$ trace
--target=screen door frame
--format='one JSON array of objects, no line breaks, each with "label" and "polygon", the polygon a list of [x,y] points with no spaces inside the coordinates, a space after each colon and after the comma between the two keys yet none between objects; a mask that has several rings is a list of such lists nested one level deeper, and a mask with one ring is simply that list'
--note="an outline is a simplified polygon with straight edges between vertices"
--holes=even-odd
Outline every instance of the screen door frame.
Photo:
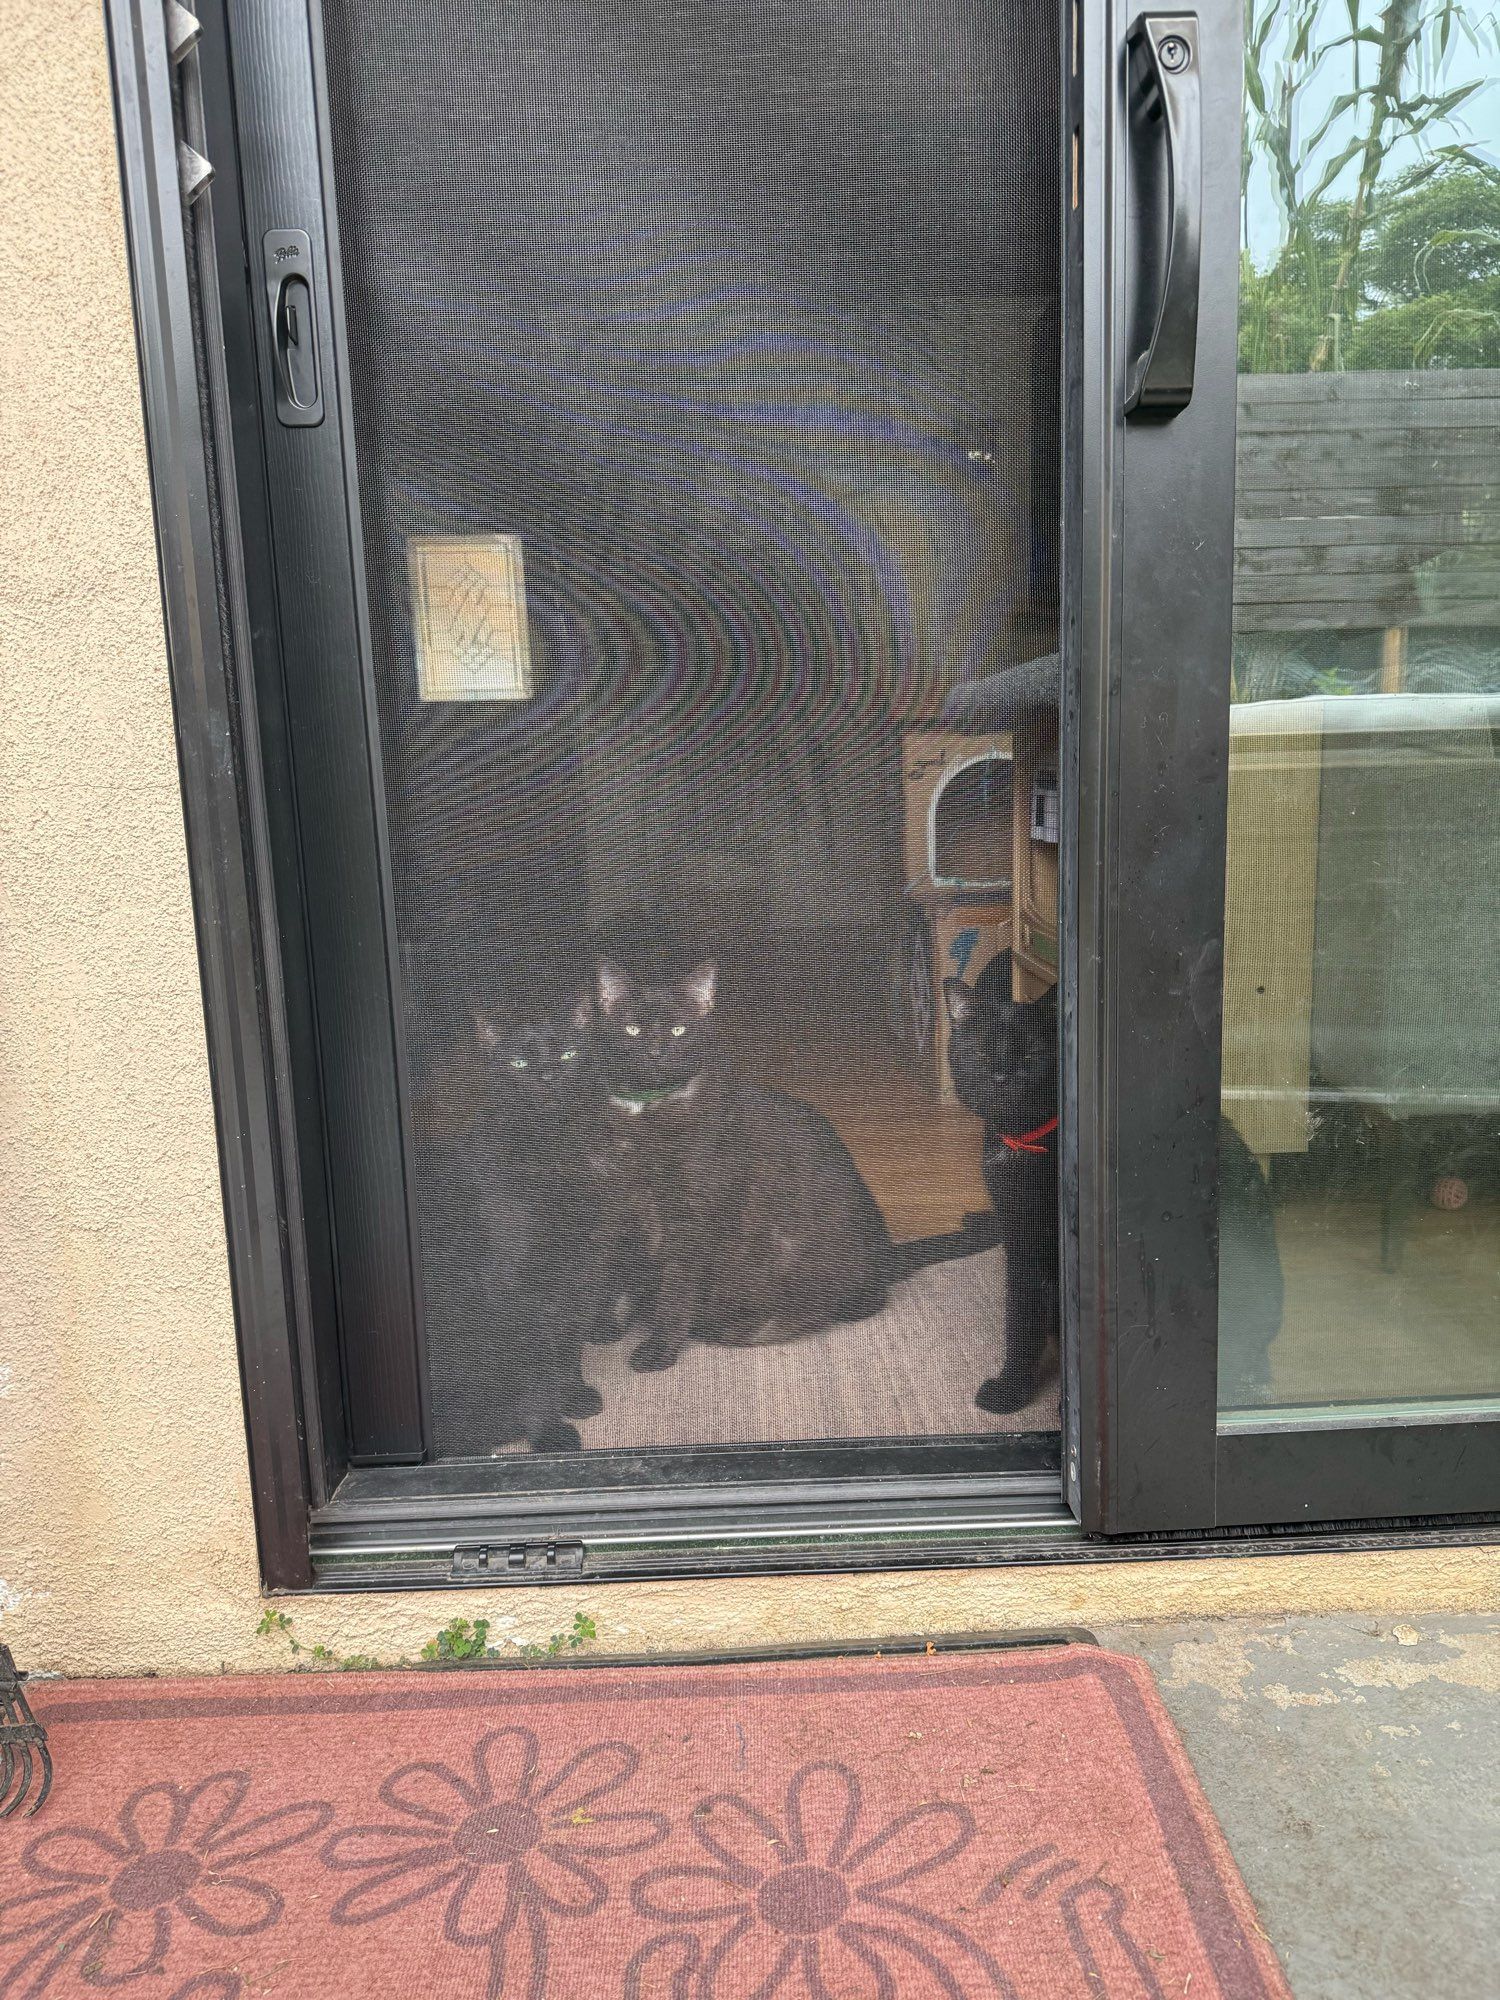
[{"label": "screen door frame", "polygon": [[[319,1128],[303,1134],[303,1161],[323,1160],[325,1311],[314,1315],[302,1392],[313,1452],[313,1543],[323,1560],[353,1559],[360,1551],[441,1544],[460,1535],[622,1531],[627,1518],[702,1522],[743,1538],[754,1521],[851,1531],[890,1524],[904,1534],[963,1522],[967,1531],[1064,1525],[1058,1438],[1044,1434],[583,1454],[539,1485],[533,1459],[426,1463],[419,1297],[405,1134],[409,1130],[381,763],[364,580],[319,10],[314,1],[206,0],[195,66],[201,82],[204,144],[215,160],[213,266],[237,509],[246,549],[249,649],[261,729],[274,748],[275,776],[267,801],[278,916],[309,1000],[292,1029]],[[261,254],[270,234],[305,231],[321,370],[322,422],[278,423]]]}]

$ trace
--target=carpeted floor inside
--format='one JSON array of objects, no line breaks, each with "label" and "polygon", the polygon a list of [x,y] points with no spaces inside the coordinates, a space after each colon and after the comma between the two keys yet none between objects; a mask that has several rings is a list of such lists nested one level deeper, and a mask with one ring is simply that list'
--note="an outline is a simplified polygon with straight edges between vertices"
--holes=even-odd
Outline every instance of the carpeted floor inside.
[{"label": "carpeted floor inside", "polygon": [[1082,1646],[766,1663],[40,1684],[31,1690],[57,1762],[56,1790],[38,1820],[0,1826],[0,1996],[7,2000],[114,1990],[166,2000],[250,2000],[250,1995],[417,2000],[807,2000],[1286,2000],[1287,1988],[1147,1670],[1138,1661]]},{"label": "carpeted floor inside", "polygon": [[691,1344],[669,1372],[639,1374],[627,1366],[634,1340],[584,1349],[584,1373],[603,1398],[602,1412],[577,1424],[585,1447],[628,1450],[815,1439],[918,1438],[1058,1431],[1060,1419],[1055,1349],[1029,1406],[1009,1415],[993,1415],[973,1402],[980,1381],[999,1370],[1005,1349],[1003,1251],[998,1249],[932,1266],[894,1287],[882,1312],[793,1343],[746,1349]]}]

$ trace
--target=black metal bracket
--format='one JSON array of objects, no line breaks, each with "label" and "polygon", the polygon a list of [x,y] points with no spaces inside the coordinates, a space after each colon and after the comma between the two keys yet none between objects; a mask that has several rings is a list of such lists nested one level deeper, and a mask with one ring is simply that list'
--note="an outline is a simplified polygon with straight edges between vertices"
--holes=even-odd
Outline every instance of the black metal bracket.
[{"label": "black metal bracket", "polygon": [[[25,1809],[25,1817],[36,1813],[49,1795],[53,1780],[53,1765],[44,1727],[36,1721],[24,1692],[25,1674],[19,1670],[9,1649],[0,1642],[0,1820]],[[41,1773],[41,1782],[28,1807],[26,1803],[38,1765]]]},{"label": "black metal bracket", "polygon": [[549,1539],[497,1545],[455,1546],[452,1559],[453,1580],[468,1579],[497,1581],[522,1574],[533,1581],[538,1574],[580,1574],[584,1567],[584,1545],[581,1541]]}]

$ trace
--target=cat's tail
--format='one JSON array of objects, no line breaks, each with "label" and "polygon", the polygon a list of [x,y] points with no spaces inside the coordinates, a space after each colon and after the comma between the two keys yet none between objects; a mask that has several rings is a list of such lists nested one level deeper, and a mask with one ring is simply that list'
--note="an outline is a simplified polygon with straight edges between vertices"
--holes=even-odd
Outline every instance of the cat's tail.
[{"label": "cat's tail", "polygon": [[992,1248],[1001,1241],[998,1218],[990,1211],[967,1216],[964,1225],[958,1230],[892,1245],[889,1253],[888,1282],[893,1284],[914,1275],[928,1266],[971,1256]]}]

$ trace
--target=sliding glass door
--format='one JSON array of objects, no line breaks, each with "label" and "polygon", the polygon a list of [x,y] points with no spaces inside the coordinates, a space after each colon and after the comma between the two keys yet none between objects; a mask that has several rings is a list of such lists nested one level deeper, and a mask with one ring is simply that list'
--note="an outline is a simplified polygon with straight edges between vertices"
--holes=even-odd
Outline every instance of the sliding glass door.
[{"label": "sliding glass door", "polygon": [[[1500,1038],[1493,999],[1500,958],[1500,113],[1492,23],[1447,5],[1388,8],[1256,0],[1242,22],[1237,7],[1141,18],[1086,12],[1109,60],[1073,86],[1083,109],[1084,237],[1116,253],[1080,270],[1087,362],[1108,373],[1109,419],[1080,437],[1096,472],[1074,584],[1105,597],[1077,645],[1082,666],[1118,676],[1099,704],[1118,834],[1110,921],[1146,936],[1139,976],[1175,1027],[1161,1042],[1106,1008],[1105,1148],[1141,1195],[1120,1194],[1102,1409],[1082,1398],[1078,1450],[1098,1467],[1097,1520],[1113,1528],[1274,1523],[1463,1511],[1500,1505]],[[1216,770],[1197,857],[1181,854],[1209,764]],[[1132,1006],[1121,941],[1108,1005]],[[1195,1186],[1180,1204],[1173,1177],[1186,1145]],[[1217,1306],[1198,1261],[1217,1235]],[[1164,1421],[1178,1427],[1173,1466],[1159,1466]],[[1180,1258],[1172,1234],[1185,1208],[1192,1240]],[[1152,788],[1166,778],[1176,796],[1155,812]]]},{"label": "sliding glass door", "polygon": [[[1346,9],[1262,7],[1251,16],[1242,230],[1224,1033],[1225,1180],[1221,1188],[1220,1422],[1233,1469],[1224,1508],[1260,1506],[1264,1476],[1237,1472],[1294,1432],[1388,1466],[1402,1508],[1494,1504],[1500,1398],[1500,1030],[1491,1000],[1500,970],[1500,493],[1500,107],[1493,22],[1479,10],[1422,5],[1370,11],[1354,41]],[[1319,1450],[1311,1441],[1279,1451],[1288,1464]]]},{"label": "sliding glass door", "polygon": [[287,1244],[301,1290],[296,1424],[306,1425],[314,1551],[437,1549],[455,1576],[583,1563],[589,1535],[827,1539],[877,1532],[998,1552],[1019,1520],[1067,1539],[1500,1509],[1500,1058],[1492,998],[1500,968],[1500,495],[1496,491],[1500,175],[1489,27],[1453,5],[1218,0],[1154,14],[1107,3],[784,6],[421,10],[406,0],[211,0],[194,66],[214,184],[197,209],[205,380],[224,495],[226,627],[243,658],[276,931],[270,998],[286,1041]]}]

